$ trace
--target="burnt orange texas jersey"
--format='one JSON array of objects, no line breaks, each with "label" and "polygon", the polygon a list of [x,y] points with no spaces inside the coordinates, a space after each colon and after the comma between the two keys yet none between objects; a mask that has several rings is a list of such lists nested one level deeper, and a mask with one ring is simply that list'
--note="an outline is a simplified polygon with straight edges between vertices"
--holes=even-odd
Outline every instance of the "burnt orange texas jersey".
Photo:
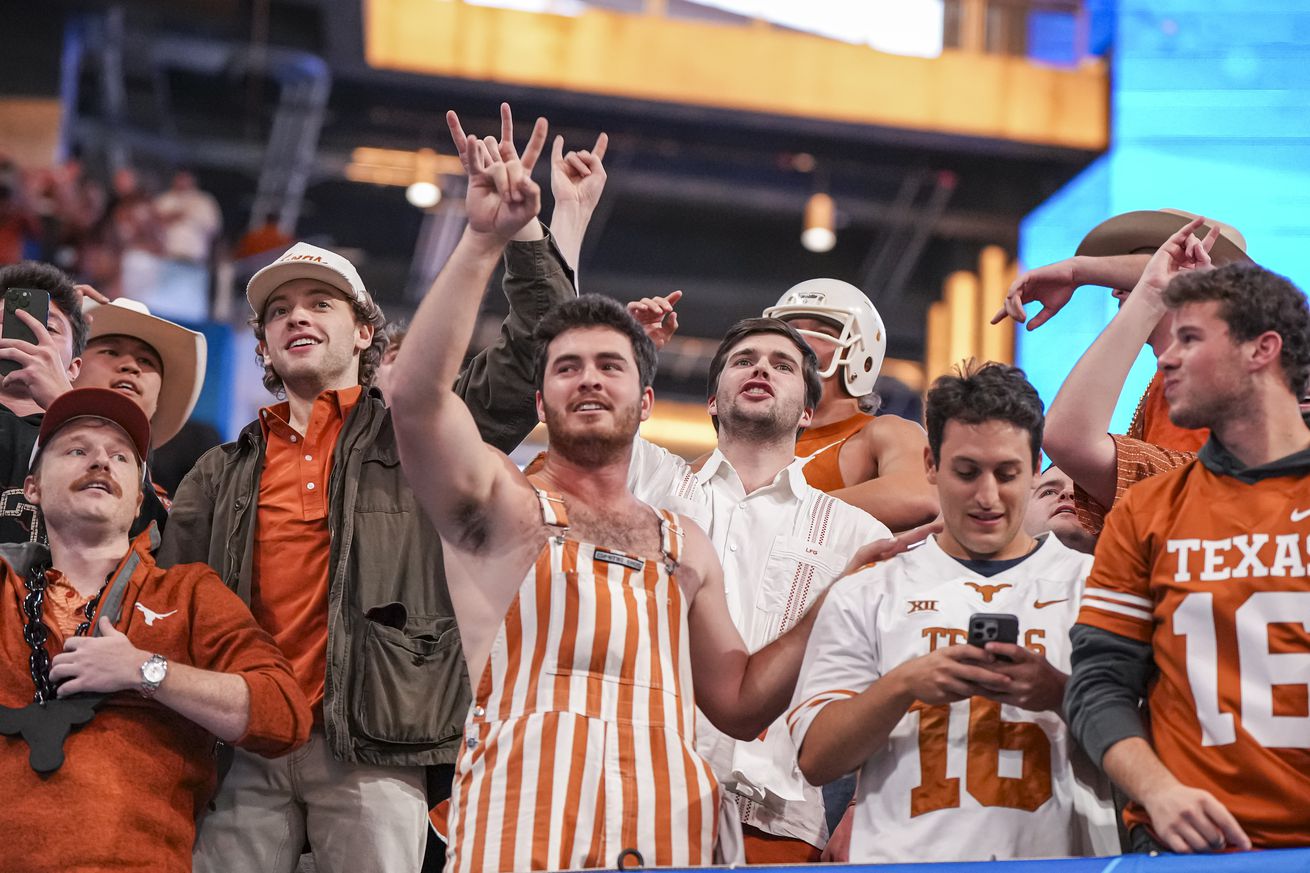
[{"label": "burnt orange texas jersey", "polygon": [[[1232,812],[1257,848],[1310,845],[1310,624],[1310,478],[1290,475],[1249,483],[1215,473],[1196,461],[1134,485],[1108,517],[1084,593],[1078,622],[1151,644],[1158,673],[1148,697],[1152,743],[1163,764],[1183,783],[1209,791]],[[1126,818],[1130,824],[1146,822],[1143,809],[1130,805]]]}]

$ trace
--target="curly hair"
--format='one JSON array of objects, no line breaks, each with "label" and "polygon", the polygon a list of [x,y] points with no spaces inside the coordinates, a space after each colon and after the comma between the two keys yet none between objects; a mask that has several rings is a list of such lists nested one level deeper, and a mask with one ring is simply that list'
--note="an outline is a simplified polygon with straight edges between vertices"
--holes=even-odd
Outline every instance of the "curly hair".
[{"label": "curly hair", "polygon": [[[359,384],[366,388],[372,385],[388,341],[385,335],[386,318],[381,307],[367,294],[364,304],[354,300],[349,300],[356,324],[369,324],[375,329],[371,344],[360,353],[358,374]],[[264,370],[262,382],[267,390],[280,399],[285,398],[285,386],[281,377],[277,374],[268,358],[256,350],[256,360]],[[250,318],[248,323],[252,326],[256,339],[262,347],[265,341],[265,328],[263,312]]]},{"label": "curly hair", "polygon": [[[783,319],[764,317],[753,317],[740,320],[729,329],[722,339],[710,363],[707,388],[707,397],[712,397],[717,393],[719,380],[730,352],[740,341],[749,336],[764,334],[774,334],[783,336],[795,345],[802,358],[802,374],[805,385],[805,408],[812,410],[817,409],[823,390],[816,354],[800,333]],[[718,428],[718,416],[710,416],[717,432]]]},{"label": "curly hair", "polygon": [[549,311],[536,326],[533,337],[536,347],[534,371],[535,385],[538,392],[542,389],[547,360],[548,346],[553,340],[570,329],[598,326],[608,327],[627,337],[631,343],[642,389],[652,387],[657,367],[657,352],[653,342],[624,306],[611,298],[596,294],[586,294],[559,304]]},{"label": "curly hair", "polygon": [[1033,469],[1038,469],[1044,426],[1044,405],[1037,392],[1020,368],[995,362],[978,363],[972,360],[958,367],[955,374],[938,377],[927,394],[925,414],[929,444],[934,464],[940,464],[940,454],[946,422],[953,420],[966,424],[978,424],[993,420],[1006,422],[1028,432],[1031,444]]},{"label": "curly hair", "polygon": [[46,291],[50,296],[51,301],[65,316],[71,324],[73,357],[78,357],[85,351],[89,326],[82,312],[80,296],[74,286],[74,280],[61,270],[51,265],[35,261],[25,261],[0,268],[0,288],[28,288]]},{"label": "curly hair", "polygon": [[1237,343],[1250,341],[1270,330],[1278,333],[1282,341],[1280,362],[1284,377],[1291,391],[1299,398],[1305,389],[1310,372],[1310,309],[1305,294],[1287,278],[1251,263],[1237,262],[1216,269],[1181,274],[1171,281],[1164,293],[1164,302],[1171,310],[1193,303],[1218,302],[1218,318],[1227,324],[1230,336]]}]

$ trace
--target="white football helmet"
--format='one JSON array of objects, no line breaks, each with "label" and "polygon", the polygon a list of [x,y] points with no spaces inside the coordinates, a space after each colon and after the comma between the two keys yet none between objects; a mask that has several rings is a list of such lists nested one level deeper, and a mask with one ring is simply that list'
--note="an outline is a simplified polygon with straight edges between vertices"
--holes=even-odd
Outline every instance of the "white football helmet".
[{"label": "white football helmet", "polygon": [[835,279],[820,278],[805,281],[794,286],[783,295],[776,305],[765,310],[763,316],[787,320],[798,318],[816,318],[831,322],[841,330],[837,338],[813,331],[799,330],[805,336],[836,344],[838,348],[829,364],[820,374],[824,378],[831,377],[840,366],[843,370],[842,384],[852,397],[861,397],[872,393],[886,352],[886,334],[883,320],[867,296],[857,286]]}]

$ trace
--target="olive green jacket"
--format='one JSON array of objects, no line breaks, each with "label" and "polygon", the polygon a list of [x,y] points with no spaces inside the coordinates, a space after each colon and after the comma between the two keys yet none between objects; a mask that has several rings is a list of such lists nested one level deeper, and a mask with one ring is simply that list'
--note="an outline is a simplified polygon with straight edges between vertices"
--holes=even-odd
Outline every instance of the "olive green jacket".
[{"label": "olive green jacket", "polygon": [[[350,413],[337,443],[329,483],[329,528],[331,540],[324,729],[333,754],[340,760],[389,765],[452,764],[470,700],[467,675],[446,580],[440,538],[418,505],[400,467],[393,421],[377,389],[368,389]],[[552,306],[576,295],[572,278],[549,237],[537,242],[512,242],[506,251],[504,288],[512,309],[496,342],[471,360],[456,384],[488,443],[508,453],[535,426],[533,327]],[[255,524],[265,446],[259,422],[251,422],[234,441],[207,452],[178,487],[158,564],[165,567],[188,562],[206,562],[249,604]],[[297,566],[287,566],[286,584],[296,584]]]}]

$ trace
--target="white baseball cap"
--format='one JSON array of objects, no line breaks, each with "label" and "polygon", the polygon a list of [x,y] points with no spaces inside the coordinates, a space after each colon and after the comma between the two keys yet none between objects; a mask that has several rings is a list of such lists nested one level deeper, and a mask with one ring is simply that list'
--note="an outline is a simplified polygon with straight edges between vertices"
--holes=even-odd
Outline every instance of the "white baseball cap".
[{"label": "white baseball cap", "polygon": [[248,283],[246,297],[256,316],[261,316],[266,302],[276,288],[287,282],[302,278],[317,280],[339,291],[346,299],[365,307],[371,299],[358,272],[351,262],[335,252],[299,241],[275,261],[254,274]]}]

